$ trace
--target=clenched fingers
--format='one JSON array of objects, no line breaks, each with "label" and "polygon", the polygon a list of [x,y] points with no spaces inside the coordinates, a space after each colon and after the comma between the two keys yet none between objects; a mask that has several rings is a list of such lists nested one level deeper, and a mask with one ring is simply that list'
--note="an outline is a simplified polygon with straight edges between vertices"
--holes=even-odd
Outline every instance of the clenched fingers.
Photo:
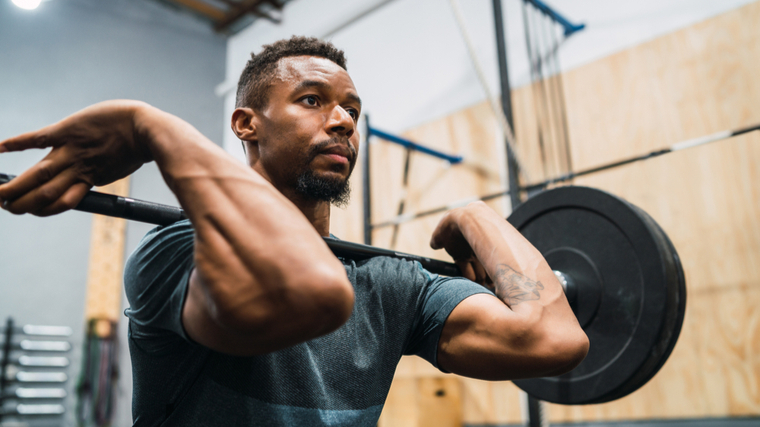
[{"label": "clenched fingers", "polygon": [[463,277],[467,279],[475,282],[477,278],[472,264],[467,260],[454,260],[455,263],[459,268]]},{"label": "clenched fingers", "polygon": [[57,200],[46,207],[33,214],[39,216],[47,216],[54,215],[75,208],[88,192],[91,187],[88,183],[80,182],[71,187]]}]

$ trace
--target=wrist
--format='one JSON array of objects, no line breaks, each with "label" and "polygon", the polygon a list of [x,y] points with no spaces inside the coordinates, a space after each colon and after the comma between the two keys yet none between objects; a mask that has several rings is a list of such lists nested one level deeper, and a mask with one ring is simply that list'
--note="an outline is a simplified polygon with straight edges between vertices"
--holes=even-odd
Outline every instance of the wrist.
[{"label": "wrist", "polygon": [[161,111],[142,101],[128,101],[132,122],[132,129],[133,133],[132,138],[134,149],[143,160],[146,163],[153,161],[155,157],[153,151],[150,146],[150,142],[154,140],[155,113]]},{"label": "wrist", "polygon": [[453,218],[465,238],[466,238],[472,233],[476,231],[474,227],[478,227],[482,225],[483,220],[487,219],[491,215],[496,215],[500,219],[491,208],[481,201],[476,202],[473,202],[458,210]]}]

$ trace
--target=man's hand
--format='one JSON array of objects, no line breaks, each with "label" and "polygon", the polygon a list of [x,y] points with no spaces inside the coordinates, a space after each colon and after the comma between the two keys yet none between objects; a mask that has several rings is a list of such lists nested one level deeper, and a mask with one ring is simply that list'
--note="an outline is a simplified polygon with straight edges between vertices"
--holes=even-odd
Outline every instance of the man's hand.
[{"label": "man's hand", "polygon": [[483,294],[474,295],[464,300],[451,312],[444,325],[439,342],[438,361],[442,368],[453,373],[489,380],[500,380],[559,375],[578,365],[588,351],[588,340],[575,317],[553,272],[539,251],[524,238],[512,225],[482,202],[476,202],[450,212],[442,219],[433,234],[431,245],[434,249],[445,248],[469,279],[479,282],[493,291],[498,298]]},{"label": "man's hand", "polygon": [[0,186],[0,198],[3,208],[15,214],[30,213],[40,216],[53,215],[75,207],[92,186],[108,184],[129,175],[151,159],[149,150],[140,143],[134,120],[135,112],[146,104],[134,101],[107,101],[86,108],[52,125],[0,142],[0,153],[25,150],[33,148],[53,148],[47,156],[9,183]]},{"label": "man's hand", "polygon": [[478,259],[459,227],[459,222],[466,215],[478,210],[485,214],[491,213],[497,215],[482,202],[474,202],[465,207],[453,209],[442,218],[432,235],[430,246],[434,249],[445,249],[453,259],[455,263],[460,269],[464,277],[484,286],[494,292],[493,282],[486,272],[482,264]]}]

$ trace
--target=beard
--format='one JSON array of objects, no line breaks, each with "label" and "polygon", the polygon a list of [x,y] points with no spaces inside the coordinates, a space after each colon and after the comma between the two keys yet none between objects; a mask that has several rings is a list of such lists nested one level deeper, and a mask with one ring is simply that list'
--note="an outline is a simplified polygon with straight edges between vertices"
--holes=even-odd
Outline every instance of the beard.
[{"label": "beard", "polygon": [[357,155],[352,145],[348,142],[347,144],[351,152],[351,157],[349,160],[349,175],[344,179],[319,176],[311,169],[309,165],[316,156],[329,145],[333,145],[337,143],[337,138],[332,140],[324,141],[311,147],[306,163],[297,177],[296,184],[296,191],[301,195],[312,200],[326,201],[340,208],[345,208],[350,200],[350,189],[349,178],[355,165]]},{"label": "beard", "polygon": [[313,200],[326,201],[340,208],[345,208],[350,200],[350,187],[348,179],[322,177],[314,173],[311,169],[307,169],[298,176],[297,180],[296,191],[303,196]]}]

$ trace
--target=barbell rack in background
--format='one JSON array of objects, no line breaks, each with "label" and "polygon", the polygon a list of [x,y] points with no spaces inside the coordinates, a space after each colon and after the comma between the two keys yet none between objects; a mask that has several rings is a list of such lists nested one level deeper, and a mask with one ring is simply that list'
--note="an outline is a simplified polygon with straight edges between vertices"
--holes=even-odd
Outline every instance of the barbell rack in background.
[{"label": "barbell rack in background", "polygon": [[72,349],[68,339],[72,333],[71,328],[62,326],[44,326],[28,325],[17,327],[13,319],[9,316],[2,331],[2,352],[0,356],[0,423],[7,419],[24,420],[42,417],[59,417],[65,413],[63,401],[67,395],[65,388],[68,378],[67,372],[70,361],[66,354]]}]

